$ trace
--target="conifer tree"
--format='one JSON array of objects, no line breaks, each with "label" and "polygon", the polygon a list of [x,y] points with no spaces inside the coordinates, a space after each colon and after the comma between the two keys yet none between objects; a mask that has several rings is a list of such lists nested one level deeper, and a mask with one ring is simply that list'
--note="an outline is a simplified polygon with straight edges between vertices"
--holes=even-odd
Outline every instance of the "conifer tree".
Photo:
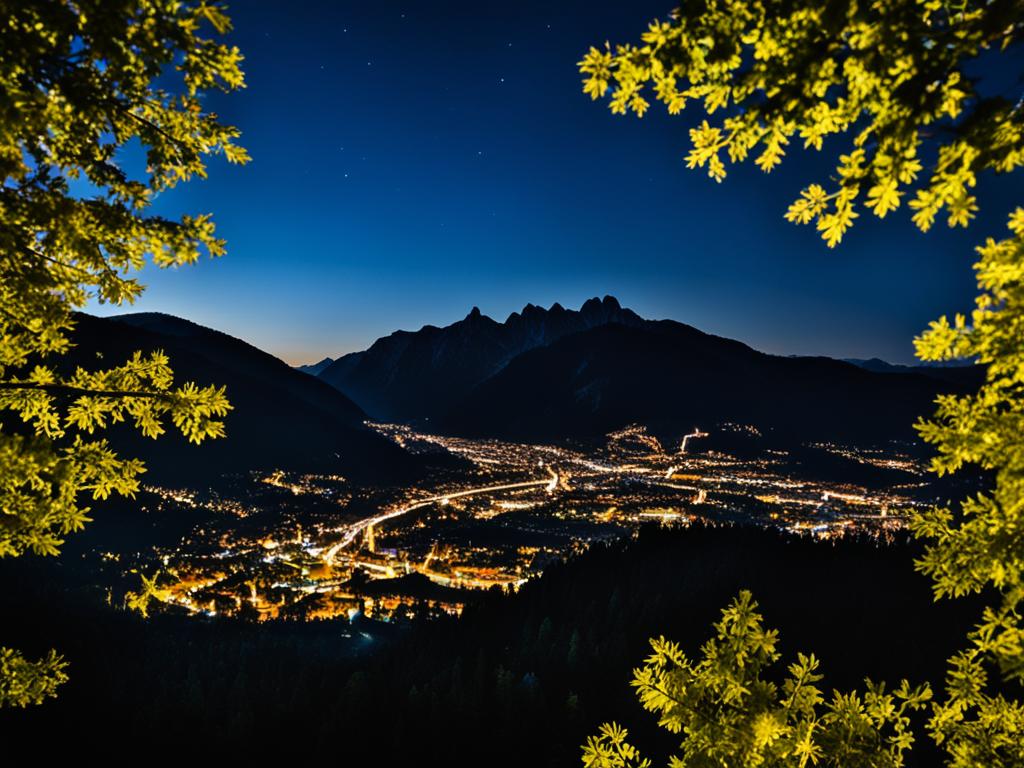
[{"label": "conifer tree", "polygon": [[[136,275],[148,260],[160,268],[182,265],[225,252],[209,214],[169,219],[147,213],[155,195],[195,176],[206,177],[207,158],[218,153],[231,163],[245,163],[249,156],[236,142],[240,131],[222,123],[204,104],[203,96],[212,90],[231,91],[244,86],[240,51],[219,39],[231,26],[219,3],[165,0],[0,0],[0,273],[0,557],[58,554],[65,537],[89,521],[89,502],[137,492],[142,462],[117,456],[100,433],[111,424],[127,422],[152,439],[172,427],[194,443],[224,435],[222,418],[230,408],[224,388],[176,382],[165,354],[136,354],[105,369],[65,371],[56,363],[70,347],[75,313],[91,299],[116,304],[131,302],[144,290]],[[41,660],[29,660],[16,650],[0,647],[0,706],[24,706],[46,700],[66,678],[65,663],[54,650]],[[131,177],[119,166],[119,151],[130,143],[144,148],[147,166],[142,178]]]},{"label": "conifer tree", "polygon": [[[950,227],[969,225],[979,206],[973,190],[983,172],[1009,173],[1024,165],[1024,94],[1019,77],[1011,94],[982,93],[966,70],[980,59],[1014,61],[1006,52],[1024,40],[1024,4],[1019,0],[880,0],[695,0],[651,24],[638,43],[591,48],[580,63],[585,92],[596,100],[607,96],[612,113],[644,115],[654,98],[676,115],[694,100],[708,117],[690,131],[689,168],[703,168],[717,182],[726,178],[726,163],[751,159],[767,173],[780,164],[791,141],[819,151],[830,137],[848,137],[831,181],[809,184],[784,215],[791,223],[814,224],[829,247],[837,246],[859,215],[858,205],[881,218],[907,204],[915,224],[925,232],[942,216]],[[911,531],[929,545],[916,567],[933,579],[935,599],[980,593],[990,598],[963,650],[950,659],[946,679],[930,689],[897,688],[897,699],[884,705],[887,716],[865,724],[865,737],[883,745],[906,707],[920,707],[930,696],[928,732],[952,766],[1024,766],[1024,628],[1020,623],[1024,604],[1024,208],[1009,212],[1010,237],[979,246],[976,270],[979,293],[972,314],[940,318],[914,341],[922,360],[970,359],[985,366],[985,381],[975,395],[939,397],[935,415],[918,423],[919,434],[938,451],[930,468],[940,476],[974,464],[995,477],[987,492],[910,517]],[[703,648],[704,661],[692,663],[670,642],[654,641],[655,654],[635,674],[634,683],[645,706],[661,714],[661,725],[686,735],[673,765],[900,765],[911,733],[899,731],[899,749],[866,752],[855,760],[829,735],[829,717],[861,718],[868,698],[889,695],[874,687],[840,705],[782,705],[795,678],[816,672],[799,659],[780,694],[756,675],[774,652],[746,595],[724,611],[717,638]],[[610,724],[584,748],[584,762],[595,767],[643,764],[621,728]]]}]

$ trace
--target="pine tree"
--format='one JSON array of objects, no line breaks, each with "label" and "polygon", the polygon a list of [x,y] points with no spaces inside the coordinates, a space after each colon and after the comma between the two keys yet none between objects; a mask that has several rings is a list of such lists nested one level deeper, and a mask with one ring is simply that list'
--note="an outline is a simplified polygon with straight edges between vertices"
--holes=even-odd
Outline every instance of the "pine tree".
[{"label": "pine tree", "polygon": [[[585,93],[596,99],[608,96],[612,113],[645,115],[651,94],[674,115],[696,100],[709,118],[690,131],[689,168],[704,168],[716,182],[726,178],[726,164],[751,158],[766,173],[780,164],[792,139],[819,151],[830,136],[851,135],[830,183],[809,184],[784,215],[791,223],[814,224],[829,247],[836,246],[858,217],[858,204],[882,218],[908,202],[915,225],[927,232],[941,213],[950,227],[967,226],[979,207],[973,191],[982,172],[1009,173],[1024,165],[1024,98],[980,93],[966,70],[982,56],[994,57],[1024,40],[1024,4],[1019,0],[877,0],[867,3],[832,0],[709,0],[684,4],[666,19],[652,22],[639,43],[591,48],[580,63]],[[917,424],[920,435],[938,450],[930,468],[940,476],[973,464],[992,473],[993,488],[952,508],[942,507],[911,516],[911,531],[929,545],[917,568],[932,578],[936,599],[978,593],[992,598],[931,700],[928,732],[954,766],[1024,766],[1024,632],[1020,616],[1024,601],[1024,208],[1010,212],[1010,237],[978,247],[976,307],[970,317],[939,318],[914,343],[923,360],[969,359],[985,365],[985,382],[974,395],[939,397],[936,415]],[[774,650],[747,595],[725,610],[717,638],[703,647],[704,661],[692,663],[671,642],[654,641],[655,652],[633,679],[644,705],[661,714],[661,725],[686,735],[673,765],[899,765],[911,734],[900,730],[900,749],[868,753],[853,761],[842,743],[827,738],[829,716],[859,717],[855,709],[888,694],[874,687],[827,704],[780,706],[795,676],[817,673],[799,658],[781,694],[759,679],[760,666],[774,660]],[[644,764],[622,729],[612,723],[584,747],[584,762],[597,767]],[[864,723],[864,737],[884,745],[901,707],[920,707],[932,690],[902,687],[883,709],[889,714]]]},{"label": "pine tree", "polygon": [[[119,457],[98,433],[113,423],[129,422],[144,435],[155,439],[170,426],[195,443],[224,435],[222,418],[230,408],[224,389],[177,382],[164,353],[136,354],[110,368],[62,373],[53,359],[70,349],[75,312],[91,299],[116,304],[131,302],[144,290],[136,275],[148,259],[161,268],[192,263],[205,253],[216,257],[225,251],[208,214],[170,219],[146,213],[155,195],[195,176],[206,177],[208,156],[219,154],[234,164],[248,161],[236,128],[222,124],[204,105],[203,96],[212,90],[231,91],[244,86],[239,50],[216,39],[230,30],[230,22],[219,3],[166,0],[55,0],[23,3],[0,0],[0,337],[0,412],[9,415],[0,427],[0,556],[57,555],[65,537],[89,521],[89,501],[136,493],[144,467],[139,460]],[[0,706],[22,706],[43,701],[66,679],[65,663],[54,651],[40,661],[30,661],[17,651],[0,648]],[[133,179],[120,167],[118,151],[130,142],[144,147],[147,175]]]}]

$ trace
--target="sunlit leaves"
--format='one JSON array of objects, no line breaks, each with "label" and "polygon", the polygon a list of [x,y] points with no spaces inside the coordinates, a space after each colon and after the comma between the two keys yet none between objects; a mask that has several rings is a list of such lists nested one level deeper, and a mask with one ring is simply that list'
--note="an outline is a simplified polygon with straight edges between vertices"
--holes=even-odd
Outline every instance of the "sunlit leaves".
[{"label": "sunlit leaves", "polygon": [[786,214],[787,220],[798,223],[805,224],[820,216],[825,210],[831,197],[820,185],[812,184],[801,193],[801,197],[790,206]]},{"label": "sunlit leaves", "polygon": [[690,130],[690,136],[693,147],[687,157],[687,164],[689,168],[708,167],[708,175],[720,182],[725,176],[724,165],[719,155],[719,151],[725,146],[722,136],[722,132],[719,128],[713,127],[705,120],[699,127]]},{"label": "sunlit leaves", "polygon": [[[841,241],[858,216],[858,202],[880,218],[907,204],[914,224],[925,232],[943,217],[948,227],[968,226],[979,209],[974,189],[983,170],[1007,173],[1024,166],[1024,111],[1020,95],[981,95],[963,71],[980,56],[1024,40],[1024,8],[1018,3],[879,0],[871,3],[718,0],[710,3],[684,3],[667,21],[655,22],[642,37],[643,46],[606,46],[598,67],[582,68],[586,91],[598,99],[613,80],[619,93],[637,93],[649,83],[670,114],[678,114],[691,99],[702,99],[705,112],[725,111],[718,125],[705,120],[690,132],[689,167],[705,168],[717,182],[727,174],[723,157],[740,163],[752,155],[765,172],[780,163],[786,141],[796,135],[807,149],[821,150],[830,136],[855,131],[828,184],[809,184],[785,212],[789,222],[814,225],[831,248]],[[940,395],[934,417],[918,422],[919,435],[937,449],[930,468],[941,476],[974,464],[988,472],[994,487],[962,501],[956,508],[938,507],[913,516],[913,532],[930,543],[917,567],[932,578],[937,598],[979,593],[996,596],[968,637],[968,647],[951,658],[942,695],[932,704],[929,731],[954,768],[1024,765],[1024,706],[1019,699],[1024,678],[1024,296],[1024,208],[1010,215],[1011,237],[981,245],[976,271],[980,292],[971,315],[938,318],[915,342],[918,357],[928,361],[973,360],[985,366],[985,383],[975,395]],[[896,726],[887,739],[892,753],[880,762],[852,760],[823,736],[824,715],[793,725],[769,708],[756,708],[757,678],[730,679],[729,666],[701,667],[658,640],[660,650],[637,675],[643,697],[662,713],[661,725],[687,735],[674,765],[895,765],[912,740],[908,729]],[[869,684],[865,696],[835,694],[828,706],[829,715],[877,745],[875,730],[902,707],[923,705],[927,691],[911,691],[906,684],[892,694]],[[736,636],[755,644],[760,628],[746,624]],[[790,750],[785,758],[763,756],[780,744]],[[629,112],[629,101],[613,102],[613,112]],[[744,717],[736,734],[725,727]],[[763,752],[741,752],[752,743]]]},{"label": "sunlit leaves", "polygon": [[0,707],[23,707],[34,704],[38,704],[55,695],[57,687],[67,680],[66,669],[68,664],[52,650],[40,661],[29,661],[16,650],[0,647]]},{"label": "sunlit leaves", "polygon": [[886,214],[897,209],[900,204],[901,193],[898,188],[899,184],[897,179],[890,177],[876,184],[869,189],[866,206],[882,219]]},{"label": "sunlit leaves", "polygon": [[[789,142],[785,132],[780,126],[773,126],[764,142],[762,151],[755,160],[755,164],[763,171],[767,173],[780,164],[785,153],[784,148]],[[750,147],[744,146],[744,153]],[[722,173],[724,177],[724,168]]]},{"label": "sunlit leaves", "polygon": [[599,728],[599,736],[589,738],[583,749],[583,762],[586,768],[648,768],[651,764],[650,759],[642,758],[636,749],[626,741],[628,731],[613,723],[606,723]]},{"label": "sunlit leaves", "polygon": [[128,592],[125,596],[126,605],[129,609],[137,612],[144,617],[148,617],[149,606],[154,599],[158,601],[166,600],[168,591],[157,584],[161,574],[158,570],[153,576],[148,577],[144,574],[140,574],[141,588],[136,592]]},{"label": "sunlit leaves", "polygon": [[843,187],[835,198],[835,206],[834,211],[820,214],[817,219],[817,229],[822,233],[822,237],[830,248],[835,247],[841,240],[846,231],[852,226],[853,220],[860,215],[855,211],[853,202],[858,192],[857,188]]},{"label": "sunlit leaves", "polygon": [[604,96],[608,90],[613,58],[610,51],[602,51],[592,46],[588,53],[578,65],[581,71],[589,76],[584,85],[584,92],[590,95],[595,100]]},{"label": "sunlit leaves", "polygon": [[[133,275],[149,258],[162,267],[190,263],[206,252],[216,256],[224,251],[208,214],[171,219],[143,215],[155,192],[197,175],[206,176],[206,157],[219,153],[232,162],[246,162],[246,152],[235,143],[239,130],[222,124],[203,106],[204,89],[231,90],[243,86],[239,51],[203,35],[228,24],[221,8],[213,3],[168,3],[146,0],[121,6],[90,0],[71,4],[15,4],[0,27],[0,83],[5,97],[0,146],[0,211],[0,368],[24,365],[29,354],[65,351],[71,308],[81,307],[92,296],[109,303],[131,302],[142,290]],[[131,179],[119,165],[118,148],[139,141],[147,154],[147,176]],[[71,195],[68,178],[87,182],[87,194]],[[173,90],[175,69],[180,73],[178,93]],[[153,79],[162,73],[161,88]]]},{"label": "sunlit leaves", "polygon": [[31,551],[40,555],[56,555],[63,535],[79,528],[86,520],[87,509],[77,504],[79,464],[63,450],[55,450],[50,442],[0,433],[0,503],[4,512],[0,520],[0,557]]},{"label": "sunlit leaves", "polygon": [[[804,147],[822,150],[828,137],[857,130],[853,143],[861,160],[851,167],[841,160],[838,186],[823,185],[834,195],[851,186],[867,190],[866,207],[880,218],[897,209],[907,195],[915,224],[927,231],[944,209],[948,226],[966,226],[977,210],[977,201],[966,190],[974,185],[976,174],[985,169],[1007,172],[1024,165],[1024,109],[1003,97],[980,95],[963,72],[965,64],[989,49],[1001,49],[1024,38],[1024,15],[1017,4],[1005,6],[972,0],[952,5],[929,0],[861,3],[724,0],[713,3],[685,3],[667,19],[651,22],[639,45],[593,48],[580,64],[584,91],[597,100],[615,83],[609,105],[614,114],[645,114],[649,103],[637,95],[649,84],[670,114],[679,114],[690,100],[699,100],[706,114],[724,113],[721,123],[692,130],[687,166],[704,168],[718,182],[727,175],[723,156],[740,163],[753,152],[756,164],[766,172],[779,165],[787,142],[796,135]],[[852,207],[806,206],[800,197],[786,217],[797,223],[814,223],[830,247],[841,241],[857,216]],[[932,159],[928,178],[920,180],[925,153]]]},{"label": "sunlit leaves", "polygon": [[[81,500],[135,494],[143,467],[138,460],[120,458],[97,433],[123,421],[152,438],[173,427],[193,443],[223,435],[228,404],[224,388],[176,382],[164,354],[135,355],[112,369],[65,371],[52,358],[67,351],[74,310],[95,299],[102,303],[130,303],[143,291],[136,274],[149,260],[161,268],[182,265],[225,252],[209,213],[173,219],[146,214],[156,194],[191,178],[206,176],[209,156],[221,155],[230,163],[245,163],[249,155],[236,142],[240,132],[208,110],[204,99],[210,89],[229,91],[244,87],[240,51],[215,38],[231,28],[221,4],[207,0],[194,2],[78,0],[74,3],[6,3],[0,30],[0,177],[0,411],[21,424],[0,426],[0,556],[57,554],[65,536],[88,522],[88,509]],[[31,663],[13,651],[0,649],[0,705],[39,703],[65,679],[57,656]],[[147,163],[143,177],[131,178],[120,165],[120,150],[130,143],[143,147]]]},{"label": "sunlit leaves", "polygon": [[144,471],[141,462],[118,458],[104,441],[82,439],[115,423],[129,422],[147,437],[156,437],[163,433],[167,421],[194,443],[224,435],[223,417],[231,410],[223,387],[199,387],[189,382],[176,387],[166,354],[155,352],[147,356],[137,352],[124,365],[99,371],[78,370],[64,377],[51,368],[37,365],[25,376],[0,381],[0,410],[13,410],[35,433],[34,439],[0,433],[0,507],[6,513],[0,521],[0,556],[20,554],[28,549],[42,555],[57,555],[62,535],[78,529],[86,519],[76,502],[81,493],[103,500],[113,493],[130,496],[138,489],[137,475]]},{"label": "sunlit leaves", "polygon": [[[1024,705],[1005,696],[1011,685],[1018,696],[1024,681],[1024,630],[1020,623],[1024,603],[1024,209],[1017,209],[1009,218],[1011,236],[1001,241],[990,239],[977,249],[980,258],[975,267],[980,292],[971,316],[940,317],[915,342],[918,356],[926,360],[973,359],[986,366],[985,382],[973,395],[939,397],[935,416],[917,424],[920,435],[937,449],[931,468],[941,476],[971,464],[987,469],[996,478],[992,490],[964,499],[956,510],[940,506],[914,516],[913,531],[931,544],[916,565],[932,578],[936,597],[955,597],[992,588],[998,591],[998,603],[985,609],[981,619],[968,637],[969,646],[951,660],[946,682],[946,698],[936,704],[930,724],[934,738],[948,750],[952,766],[1024,764]],[[1004,684],[994,686],[986,669],[996,668]]]},{"label": "sunlit leaves", "polygon": [[[663,638],[651,639],[652,653],[634,673],[633,685],[644,708],[658,716],[659,725],[682,738],[678,753],[671,757],[671,766],[806,766],[820,763],[831,766],[899,766],[913,741],[909,714],[924,707],[931,696],[928,686],[913,688],[905,681],[892,692],[867,680],[865,694],[833,692],[828,700],[820,687],[819,661],[812,655],[798,654],[780,685],[773,667],[779,658],[777,632],[766,628],[749,592],[742,592],[724,611],[715,628],[716,635],[702,646],[699,660],[690,660],[677,644]],[[583,763],[594,768],[617,768],[642,764],[637,750],[626,742],[626,730],[608,723],[584,745]]]}]

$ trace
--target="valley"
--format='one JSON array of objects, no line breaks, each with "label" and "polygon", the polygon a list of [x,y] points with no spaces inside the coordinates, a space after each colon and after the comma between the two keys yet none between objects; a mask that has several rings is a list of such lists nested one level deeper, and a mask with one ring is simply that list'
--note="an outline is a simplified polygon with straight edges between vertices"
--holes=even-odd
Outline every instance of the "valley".
[{"label": "valley", "polygon": [[515,590],[551,565],[599,543],[629,537],[645,526],[669,526],[750,524],[823,540],[851,535],[889,540],[900,533],[906,512],[933,499],[931,479],[906,445],[874,449],[819,443],[788,451],[767,446],[756,427],[726,423],[692,431],[667,442],[636,425],[608,434],[602,442],[555,445],[437,436],[404,425],[369,423],[368,428],[415,456],[442,454],[459,459],[458,468],[442,469],[410,486],[353,484],[342,476],[274,470],[232,476],[219,490],[148,487],[142,511],[167,520],[187,509],[202,520],[177,543],[106,556],[107,578],[130,589],[140,574],[156,574],[156,610],[199,616],[304,621],[362,616],[389,621],[461,612],[476,590]]},{"label": "valley", "polygon": [[82,582],[120,608],[146,583],[152,612],[213,620],[232,618],[263,622],[372,619],[393,623],[460,613],[489,589],[512,593],[556,564],[604,543],[629,539],[645,527],[748,525],[825,541],[851,536],[886,541],[902,536],[906,513],[941,498],[942,482],[926,471],[926,453],[908,425],[930,408],[937,393],[964,390],[978,371],[961,369],[879,368],[877,362],[772,356],[676,322],[646,320],[609,297],[588,299],[578,310],[528,305],[499,323],[475,309],[452,325],[394,332],[364,350],[296,369],[239,339],[179,318],[149,312],[103,319],[80,315],[75,337],[81,347],[118,359],[133,349],[168,352],[183,378],[225,385],[234,408],[225,420],[228,437],[196,448],[180,440],[145,441],[127,430],[111,430],[114,447],[151,465],[137,498],[117,502],[119,521],[81,542]]}]

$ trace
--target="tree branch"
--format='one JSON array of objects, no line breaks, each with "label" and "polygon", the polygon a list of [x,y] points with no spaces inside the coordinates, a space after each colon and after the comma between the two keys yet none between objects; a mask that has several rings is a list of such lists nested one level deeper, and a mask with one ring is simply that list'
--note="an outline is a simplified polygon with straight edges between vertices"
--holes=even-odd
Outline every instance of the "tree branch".
[{"label": "tree branch", "polygon": [[0,381],[0,390],[36,390],[54,393],[82,396],[122,398],[136,397],[169,400],[173,399],[173,394],[162,392],[154,392],[127,390],[98,390],[58,383],[48,384],[42,384],[31,382],[9,381]]},{"label": "tree branch", "polygon": [[114,101],[113,104],[118,111],[151,129],[155,131],[172,144],[182,159],[186,157],[186,151],[193,154],[182,140],[175,138],[164,129],[149,119],[135,113],[118,102]]},{"label": "tree branch", "polygon": [[81,275],[92,279],[96,279],[97,275],[85,268],[78,265],[66,263],[56,258],[28,246],[23,246],[23,249],[26,253],[50,262],[60,267],[76,272]]}]

